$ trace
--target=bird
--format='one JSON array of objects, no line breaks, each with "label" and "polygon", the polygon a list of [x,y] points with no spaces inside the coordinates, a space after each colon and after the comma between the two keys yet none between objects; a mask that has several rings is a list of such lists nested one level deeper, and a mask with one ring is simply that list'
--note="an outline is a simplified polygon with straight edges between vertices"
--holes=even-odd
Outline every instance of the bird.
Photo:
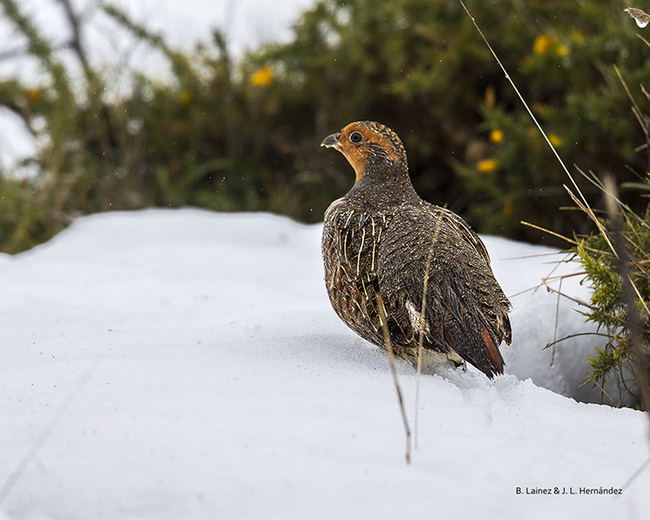
[{"label": "bird", "polygon": [[425,201],[416,193],[409,176],[406,150],[399,136],[385,125],[371,121],[357,121],[324,138],[320,146],[334,149],[342,153],[355,172],[355,183],[344,196],[332,202],[325,212],[321,246],[325,283],[331,305],[340,319],[362,338],[417,366],[420,352],[420,370],[430,374],[442,365],[466,368],[467,362],[490,378],[503,373],[505,364],[499,349],[501,342],[511,343],[512,335],[509,317],[511,305],[493,274],[488,253],[481,239],[460,216],[447,209]]}]

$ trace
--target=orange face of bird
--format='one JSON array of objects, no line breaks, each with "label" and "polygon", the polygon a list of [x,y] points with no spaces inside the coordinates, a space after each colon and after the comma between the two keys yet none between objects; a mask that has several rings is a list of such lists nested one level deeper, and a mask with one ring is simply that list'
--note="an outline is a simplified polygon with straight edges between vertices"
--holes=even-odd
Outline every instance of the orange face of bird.
[{"label": "orange face of bird", "polygon": [[355,171],[357,182],[361,179],[367,170],[369,161],[373,159],[385,160],[394,164],[406,167],[406,156],[404,148],[399,138],[392,130],[378,123],[364,121],[351,123],[346,126],[338,133],[329,135],[322,141],[321,146],[335,149],[343,154]]}]

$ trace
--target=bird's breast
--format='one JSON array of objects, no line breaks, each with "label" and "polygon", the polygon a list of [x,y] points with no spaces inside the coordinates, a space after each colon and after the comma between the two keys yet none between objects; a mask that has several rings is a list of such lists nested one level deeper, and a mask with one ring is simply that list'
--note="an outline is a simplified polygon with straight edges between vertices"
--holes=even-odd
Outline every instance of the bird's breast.
[{"label": "bird's breast", "polygon": [[389,215],[373,214],[353,208],[346,208],[344,204],[332,205],[326,217],[323,234],[322,249],[325,271],[325,281],[328,294],[334,310],[344,322],[364,338],[376,343],[381,339],[376,296],[379,290],[377,279],[377,271],[379,259],[379,247],[390,220]]}]

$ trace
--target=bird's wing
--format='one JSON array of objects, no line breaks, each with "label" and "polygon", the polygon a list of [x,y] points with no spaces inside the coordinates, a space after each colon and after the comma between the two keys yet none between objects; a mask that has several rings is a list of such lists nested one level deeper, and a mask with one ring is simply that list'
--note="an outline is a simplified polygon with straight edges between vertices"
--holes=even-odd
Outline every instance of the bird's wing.
[{"label": "bird's wing", "polygon": [[[404,315],[402,309],[406,309],[417,338],[420,328],[424,330],[424,347],[444,351],[453,351],[491,377],[496,373],[503,373],[503,360],[497,347],[504,340],[509,343],[511,335],[508,315],[510,304],[492,274],[487,253],[479,237],[456,215],[438,207],[440,211],[409,206],[395,213],[390,223],[390,231],[381,239],[377,272],[379,289],[385,300],[392,302],[396,315]],[[424,322],[420,319],[423,299],[425,303]]]},{"label": "bird's wing", "polygon": [[480,238],[460,216],[445,208],[431,205],[427,206],[432,209],[436,215],[436,218],[440,217],[445,220],[446,223],[454,227],[465,242],[466,242],[471,246],[484,258],[488,265],[490,264],[490,258],[485,246]]}]

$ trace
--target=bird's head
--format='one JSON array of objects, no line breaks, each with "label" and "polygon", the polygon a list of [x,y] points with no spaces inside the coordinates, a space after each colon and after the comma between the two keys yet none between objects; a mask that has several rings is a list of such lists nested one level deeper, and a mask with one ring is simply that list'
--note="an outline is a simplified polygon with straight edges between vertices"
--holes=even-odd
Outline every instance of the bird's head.
[{"label": "bird's head", "polygon": [[399,170],[404,172],[408,171],[406,152],[401,140],[393,130],[379,123],[367,121],[352,122],[346,126],[338,133],[329,135],[322,141],[321,146],[335,149],[343,154],[355,171],[357,181],[373,170]]}]

